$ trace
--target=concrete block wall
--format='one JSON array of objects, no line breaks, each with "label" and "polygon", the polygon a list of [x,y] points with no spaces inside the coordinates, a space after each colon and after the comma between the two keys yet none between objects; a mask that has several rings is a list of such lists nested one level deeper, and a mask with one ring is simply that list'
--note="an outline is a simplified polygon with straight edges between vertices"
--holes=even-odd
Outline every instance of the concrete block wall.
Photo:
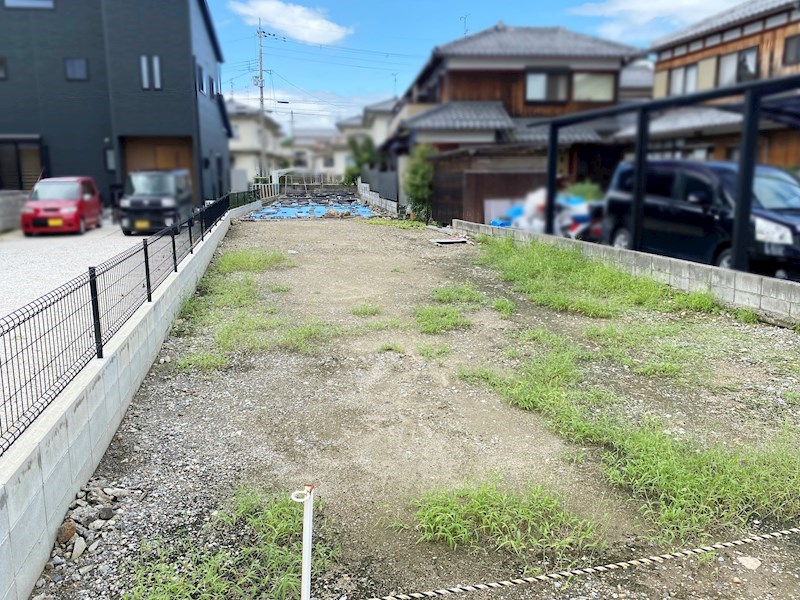
[{"label": "concrete block wall", "polygon": [[602,260],[629,274],[648,277],[685,292],[709,292],[723,305],[750,309],[768,318],[787,325],[800,323],[800,283],[723,269],[713,266],[590,243],[509,228],[503,228],[453,219],[453,229],[461,234],[474,235],[508,236],[520,241],[538,240],[568,248],[577,248],[585,256]]},{"label": "concrete block wall", "polygon": [[0,458],[0,600],[26,600],[50,555],[57,531],[72,500],[97,467],[135,394],[157,355],[183,300],[194,291],[198,281],[203,275],[219,243],[228,231],[230,220],[261,207],[260,201],[231,211],[179,266],[178,273],[174,273],[153,293],[153,301],[142,306],[104,347],[105,359],[94,359],[12,445]]},{"label": "concrete block wall", "polygon": [[28,196],[27,193],[19,191],[0,191],[0,233],[15,230],[20,228],[20,219],[22,207]]},{"label": "concrete block wall", "polygon": [[393,215],[398,215],[398,203],[381,197],[377,192],[371,191],[369,185],[361,182],[359,180],[357,191],[359,198],[365,201],[369,205],[380,209],[383,211]]}]

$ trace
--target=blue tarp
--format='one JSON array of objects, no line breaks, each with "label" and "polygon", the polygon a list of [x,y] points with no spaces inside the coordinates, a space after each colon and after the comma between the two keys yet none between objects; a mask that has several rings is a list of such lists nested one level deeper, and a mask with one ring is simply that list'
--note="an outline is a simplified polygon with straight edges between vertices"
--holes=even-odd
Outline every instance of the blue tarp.
[{"label": "blue tarp", "polygon": [[342,214],[346,212],[353,216],[364,217],[370,217],[374,214],[369,207],[356,203],[346,203],[330,202],[321,204],[314,202],[301,203],[289,201],[283,201],[271,205],[248,215],[248,219],[299,219],[320,218],[330,210]]}]

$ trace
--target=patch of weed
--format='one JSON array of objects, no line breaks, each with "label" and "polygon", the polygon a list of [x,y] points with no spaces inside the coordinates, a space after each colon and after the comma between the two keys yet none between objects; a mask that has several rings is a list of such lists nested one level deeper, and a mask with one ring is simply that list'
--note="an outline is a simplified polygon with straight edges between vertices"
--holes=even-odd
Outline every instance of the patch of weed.
[{"label": "patch of weed", "polygon": [[432,296],[434,301],[445,304],[462,303],[481,303],[483,300],[483,296],[469,284],[441,287],[433,291]]},{"label": "patch of weed", "polygon": [[580,465],[584,463],[587,457],[587,449],[582,447],[570,448],[561,452],[560,457],[569,464],[576,465]]},{"label": "patch of weed", "polygon": [[507,299],[501,298],[497,298],[492,304],[492,308],[500,314],[501,318],[506,319],[510,319],[513,315],[516,309],[516,304],[512,301]]},{"label": "patch of weed", "polygon": [[513,405],[543,414],[555,432],[576,443],[597,445],[605,449],[603,464],[604,472],[609,481],[626,488],[645,501],[644,510],[656,524],[661,538],[666,541],[685,540],[725,527],[743,527],[752,519],[782,521],[800,518],[800,453],[795,433],[787,430],[764,446],[756,449],[731,445],[702,448],[693,442],[674,439],[656,422],[636,426],[591,409],[597,398],[581,386],[584,378],[579,365],[580,353],[567,342],[526,363],[519,373],[506,377],[483,368],[461,373],[462,379],[473,384],[483,382],[496,390]]},{"label": "patch of weed", "polygon": [[582,520],[566,511],[558,500],[541,487],[529,487],[521,493],[504,492],[494,483],[485,483],[477,487],[466,485],[454,490],[433,490],[412,503],[415,528],[419,535],[418,542],[441,542],[454,550],[459,547],[473,549],[482,548],[508,552],[529,562],[547,560],[560,566],[568,563],[570,557],[593,552],[603,547],[595,524]]},{"label": "patch of weed", "polygon": [[417,348],[417,353],[424,358],[431,360],[445,356],[451,352],[451,348],[446,345],[420,344]]},{"label": "patch of weed", "polygon": [[273,285],[269,288],[270,292],[277,293],[285,293],[290,291],[290,287],[285,285]]},{"label": "patch of weed", "polygon": [[229,364],[228,358],[223,354],[213,351],[205,351],[203,352],[192,352],[185,355],[175,364],[177,368],[183,370],[195,370],[207,372],[227,368]]},{"label": "patch of weed", "polygon": [[351,310],[351,314],[355,316],[366,318],[367,317],[376,316],[381,314],[382,310],[379,306],[368,304],[370,303],[365,303],[356,307]]},{"label": "patch of weed", "polygon": [[365,335],[374,332],[386,331],[394,329],[402,329],[408,326],[398,319],[387,319],[385,320],[373,321],[362,323],[348,330],[347,333],[351,335]]},{"label": "patch of weed", "polygon": [[[302,558],[302,508],[287,497],[273,497],[258,491],[241,489],[236,493],[231,503],[206,527],[192,535],[186,534],[175,541],[158,540],[143,544],[140,558],[133,566],[133,583],[130,591],[123,597],[129,600],[192,600],[200,598],[273,598],[281,600],[299,596]],[[337,556],[338,550],[321,537],[314,542],[312,565],[314,577],[324,573]],[[315,525],[315,531],[325,531],[324,520]]]},{"label": "patch of weed", "polygon": [[714,297],[710,292],[694,292],[686,294],[677,294],[674,298],[675,308],[689,310],[700,313],[713,314],[719,312],[720,306]]},{"label": "patch of weed", "polygon": [[391,272],[396,273],[405,273],[405,272],[402,268],[398,267],[396,267],[392,269],[391,268]]},{"label": "patch of weed", "polygon": [[785,394],[785,399],[786,403],[792,406],[800,406],[800,391],[787,391]]},{"label": "patch of weed", "polygon": [[394,343],[383,343],[378,349],[378,353],[394,352],[400,354],[405,354],[405,350],[398,344]]},{"label": "patch of weed", "polygon": [[406,230],[411,229],[425,229],[425,224],[419,221],[411,220],[389,219],[370,219],[362,221],[363,222],[370,225],[384,226],[388,226]]},{"label": "patch of weed", "polygon": [[576,249],[561,248],[544,242],[534,241],[528,244],[516,244],[513,239],[481,237],[482,262],[498,269],[504,279],[514,283],[515,289],[526,294],[529,299],[536,304],[557,310],[574,312],[597,318],[610,318],[628,309],[642,307],[663,311],[711,309],[709,297],[703,294],[683,294],[651,279],[629,275],[600,261],[585,257]]},{"label": "patch of weed", "polygon": [[243,249],[229,251],[221,255],[218,259],[214,268],[215,272],[226,274],[237,272],[262,272],[272,267],[279,265],[285,261],[286,257],[280,252],[268,252],[261,249]]},{"label": "patch of weed", "polygon": [[471,326],[471,322],[463,316],[462,312],[457,307],[451,306],[418,306],[415,310],[415,316],[420,333],[431,334],[438,334],[450,330],[466,328]]},{"label": "patch of weed", "polygon": [[733,310],[733,315],[736,320],[742,323],[749,324],[755,324],[759,323],[760,319],[757,313],[752,310],[743,308],[737,308]]}]

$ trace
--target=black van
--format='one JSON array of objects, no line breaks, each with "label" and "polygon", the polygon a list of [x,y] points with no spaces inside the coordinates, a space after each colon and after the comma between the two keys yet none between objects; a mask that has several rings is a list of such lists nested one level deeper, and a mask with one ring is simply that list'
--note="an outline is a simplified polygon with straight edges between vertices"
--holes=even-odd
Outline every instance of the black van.
[{"label": "black van", "polygon": [[[729,268],[733,265],[731,247],[738,164],[727,162],[700,162],[680,160],[648,161],[642,243],[642,251]],[[755,172],[751,219],[753,232],[749,255],[752,272],[800,281],[800,180],[783,170],[773,167],[758,165]],[[632,162],[623,162],[617,168],[605,199],[604,241],[616,247],[627,248],[631,246],[631,208],[634,178]]]},{"label": "black van", "polygon": [[124,193],[119,203],[121,229],[126,236],[135,233],[154,233],[166,227],[176,226],[190,218],[193,213],[191,182],[191,176],[189,170],[152,170],[132,172],[127,176]]}]

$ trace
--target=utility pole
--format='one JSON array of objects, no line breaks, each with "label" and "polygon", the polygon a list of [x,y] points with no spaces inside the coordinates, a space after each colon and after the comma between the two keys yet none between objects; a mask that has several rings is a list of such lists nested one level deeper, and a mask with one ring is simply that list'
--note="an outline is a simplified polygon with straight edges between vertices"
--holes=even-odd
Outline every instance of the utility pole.
[{"label": "utility pole", "polygon": [[290,113],[290,138],[293,142],[294,134],[294,121],[293,110],[291,110]]},{"label": "utility pole", "polygon": [[262,117],[263,117],[265,108],[264,105],[264,99],[263,56],[263,38],[265,34],[261,26],[261,19],[259,19],[259,25],[257,33],[259,40],[259,67],[256,85],[259,87],[260,93],[260,108]]}]

